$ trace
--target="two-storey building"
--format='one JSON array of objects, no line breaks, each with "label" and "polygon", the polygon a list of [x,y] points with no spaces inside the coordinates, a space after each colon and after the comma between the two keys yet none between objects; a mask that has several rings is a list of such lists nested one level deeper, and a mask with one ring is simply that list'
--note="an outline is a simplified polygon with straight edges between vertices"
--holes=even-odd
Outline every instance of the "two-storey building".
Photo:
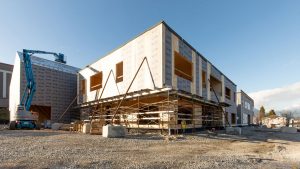
[{"label": "two-storey building", "polygon": [[80,105],[82,118],[97,117],[108,123],[120,123],[124,125],[128,128],[149,129],[157,129],[177,131],[183,128],[190,129],[194,129],[206,127],[221,127],[229,123],[235,125],[237,122],[237,110],[235,100],[236,85],[225,75],[163,21],[162,21],[126,43],[79,71],[78,78],[78,104]]}]

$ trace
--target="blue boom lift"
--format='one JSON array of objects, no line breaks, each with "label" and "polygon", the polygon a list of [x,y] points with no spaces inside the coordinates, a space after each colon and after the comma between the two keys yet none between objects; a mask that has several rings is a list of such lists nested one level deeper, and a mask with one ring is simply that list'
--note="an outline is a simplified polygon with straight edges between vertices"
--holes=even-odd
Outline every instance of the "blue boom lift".
[{"label": "blue boom lift", "polygon": [[37,116],[35,116],[31,111],[30,113],[30,108],[33,97],[36,90],[36,84],[33,73],[31,59],[31,55],[36,54],[51,54],[55,56],[55,61],[65,64],[66,62],[64,59],[64,55],[60,53],[46,52],[47,51],[31,50],[23,49],[23,58],[25,70],[26,80],[27,83],[20,103],[18,106],[17,111],[15,115],[15,121],[11,121],[10,124],[10,129],[21,129],[25,128],[30,129],[40,129],[40,125],[38,122]]}]

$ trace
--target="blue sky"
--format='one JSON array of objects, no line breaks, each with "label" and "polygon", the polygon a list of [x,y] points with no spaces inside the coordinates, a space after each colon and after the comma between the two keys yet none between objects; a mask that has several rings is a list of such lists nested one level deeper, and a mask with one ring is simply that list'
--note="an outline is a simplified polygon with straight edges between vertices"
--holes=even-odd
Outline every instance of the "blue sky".
[{"label": "blue sky", "polygon": [[[0,3],[0,62],[13,63],[16,51],[24,48],[60,52],[64,53],[67,57],[68,64],[82,68],[91,63],[161,20],[165,20],[171,27],[237,84],[241,88],[248,92],[254,92],[288,85],[300,81],[300,1],[259,0],[245,1],[236,0],[220,1],[211,0],[203,1],[199,0],[189,1],[127,0],[92,1],[60,0],[45,1],[33,0],[22,0],[16,1],[12,0],[2,1]],[[43,56],[51,60],[51,56]]]}]

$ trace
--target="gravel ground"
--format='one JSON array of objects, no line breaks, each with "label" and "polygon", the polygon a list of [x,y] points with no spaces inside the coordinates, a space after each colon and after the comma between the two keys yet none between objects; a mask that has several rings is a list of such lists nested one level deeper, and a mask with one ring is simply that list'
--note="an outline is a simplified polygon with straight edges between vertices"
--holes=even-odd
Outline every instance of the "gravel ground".
[{"label": "gravel ground", "polygon": [[285,134],[277,132],[265,132],[257,131],[250,129],[243,129],[244,135],[240,136],[222,134],[222,130],[217,136],[212,136],[208,137],[204,132],[200,133],[174,137],[166,137],[156,134],[137,135],[131,134],[124,138],[104,138],[98,135],[87,135],[62,131],[42,130],[18,130],[12,131],[5,129],[0,130],[0,168],[156,168],[261,168],[300,168],[300,134]]}]

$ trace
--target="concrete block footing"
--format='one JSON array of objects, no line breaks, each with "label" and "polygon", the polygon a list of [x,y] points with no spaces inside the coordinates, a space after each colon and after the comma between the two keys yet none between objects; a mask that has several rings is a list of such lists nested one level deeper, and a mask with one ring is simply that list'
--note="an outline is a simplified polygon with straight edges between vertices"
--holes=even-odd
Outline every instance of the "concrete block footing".
[{"label": "concrete block footing", "polygon": [[59,130],[63,125],[63,123],[54,123],[51,125],[51,129],[54,130]]},{"label": "concrete block footing", "polygon": [[114,125],[105,125],[107,126],[103,126],[102,131],[102,136],[108,138],[116,138],[125,137],[126,133],[126,131],[125,127],[118,125],[112,126]]},{"label": "concrete block footing", "polygon": [[283,127],[279,130],[282,132],[287,133],[297,133],[297,129],[293,127]]},{"label": "concrete block footing", "polygon": [[84,134],[86,134],[90,133],[91,128],[91,124],[90,123],[87,123],[83,124],[83,129],[82,130]]},{"label": "concrete block footing", "polygon": [[242,128],[238,127],[226,127],[226,133],[229,134],[236,134],[241,135],[242,133]]}]

